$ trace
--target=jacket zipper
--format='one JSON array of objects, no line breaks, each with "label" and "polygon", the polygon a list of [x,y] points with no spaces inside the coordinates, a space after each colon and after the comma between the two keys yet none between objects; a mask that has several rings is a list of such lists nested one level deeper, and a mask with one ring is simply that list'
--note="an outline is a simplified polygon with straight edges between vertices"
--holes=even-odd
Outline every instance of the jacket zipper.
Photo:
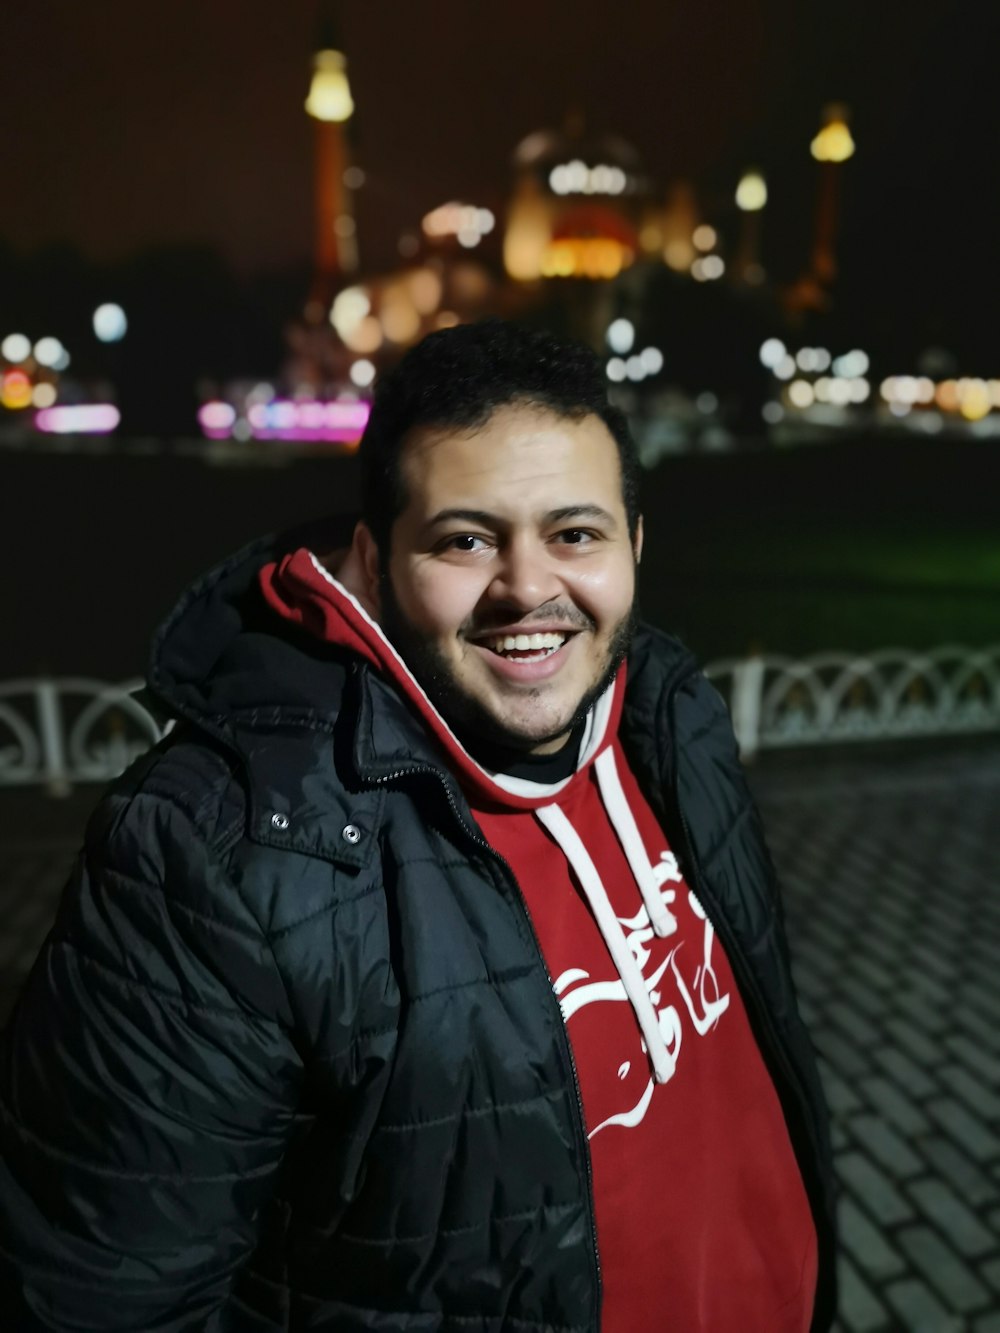
[{"label": "jacket zipper", "polygon": [[597,1309],[593,1327],[599,1329],[599,1316],[602,1300],[602,1276],[596,1229],[592,1164],[586,1133],[586,1123],[577,1067],[559,1003],[555,996],[554,983],[548,968],[522,893],[510,864],[478,833],[467,822],[455,799],[443,774],[430,765],[414,765],[369,779],[378,784],[388,784],[400,778],[423,774],[433,777],[441,786],[456,822],[470,841],[500,865],[514,889],[514,898],[520,910],[535,950],[536,957],[546,978],[548,991],[556,1011],[556,1029],[561,1050],[571,1073],[577,1113],[574,1125],[577,1135],[577,1146],[585,1167],[587,1208],[596,1293]]}]

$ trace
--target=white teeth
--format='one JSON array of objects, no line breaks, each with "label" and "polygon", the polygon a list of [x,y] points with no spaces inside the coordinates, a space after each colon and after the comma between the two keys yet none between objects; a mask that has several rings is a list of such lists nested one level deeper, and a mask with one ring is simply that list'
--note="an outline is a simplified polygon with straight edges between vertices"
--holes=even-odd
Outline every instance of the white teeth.
[{"label": "white teeth", "polygon": [[515,651],[536,651],[544,649],[554,650],[562,646],[565,641],[566,635],[559,633],[537,633],[502,636],[488,641],[488,646],[495,652]]}]

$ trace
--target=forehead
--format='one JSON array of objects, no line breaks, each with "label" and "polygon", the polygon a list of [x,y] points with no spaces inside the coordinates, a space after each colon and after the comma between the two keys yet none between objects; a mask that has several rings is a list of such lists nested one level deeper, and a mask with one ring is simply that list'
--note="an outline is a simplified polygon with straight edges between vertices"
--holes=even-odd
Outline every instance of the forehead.
[{"label": "forehead", "polygon": [[498,408],[485,424],[474,428],[432,427],[416,430],[405,442],[400,456],[408,508],[424,510],[446,504],[492,509],[549,509],[574,504],[597,503],[612,511],[624,513],[620,463],[617,444],[603,421],[592,415],[574,421],[536,407],[520,405]]}]

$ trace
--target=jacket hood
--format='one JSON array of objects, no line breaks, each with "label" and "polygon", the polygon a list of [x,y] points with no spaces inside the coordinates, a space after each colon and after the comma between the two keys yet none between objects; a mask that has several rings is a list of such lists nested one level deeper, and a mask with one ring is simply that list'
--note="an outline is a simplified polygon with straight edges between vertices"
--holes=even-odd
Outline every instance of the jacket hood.
[{"label": "jacket hood", "polygon": [[149,691],[169,716],[183,717],[218,735],[225,735],[236,722],[265,724],[268,719],[307,726],[330,716],[340,700],[339,673],[330,670],[331,659],[343,661],[343,653],[319,643],[305,632],[282,626],[261,596],[258,573],[264,565],[305,544],[321,552],[349,545],[355,518],[338,517],[263,536],[233,554],[191,583],[152,639],[147,672]]}]

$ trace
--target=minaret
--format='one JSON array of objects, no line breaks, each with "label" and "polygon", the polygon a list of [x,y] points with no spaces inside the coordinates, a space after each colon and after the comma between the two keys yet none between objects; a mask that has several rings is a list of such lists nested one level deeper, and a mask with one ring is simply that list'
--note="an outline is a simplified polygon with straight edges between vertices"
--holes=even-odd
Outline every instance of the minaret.
[{"label": "minaret", "polygon": [[310,324],[326,319],[332,299],[343,275],[357,271],[357,249],[350,197],[343,180],[348,161],[345,126],[354,109],[344,55],[336,35],[331,4],[324,7],[319,47],[313,58],[313,73],[305,108],[315,123],[315,231],[313,280],[306,312]]}]

